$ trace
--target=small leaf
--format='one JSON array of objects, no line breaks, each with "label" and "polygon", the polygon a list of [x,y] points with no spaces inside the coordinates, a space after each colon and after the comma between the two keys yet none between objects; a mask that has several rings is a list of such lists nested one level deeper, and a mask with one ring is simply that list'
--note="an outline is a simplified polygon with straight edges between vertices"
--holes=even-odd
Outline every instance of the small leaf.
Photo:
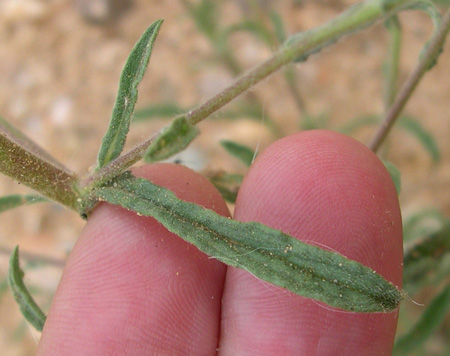
[{"label": "small leaf", "polygon": [[[434,25],[434,29],[432,37],[435,35],[438,29],[441,22],[441,14],[435,5],[432,0],[418,0],[413,3],[409,8],[411,9],[415,9],[424,11],[431,19]],[[419,58],[421,60],[432,40],[428,40],[425,44],[423,48],[420,53]],[[428,65],[428,71],[436,65],[438,56],[440,55],[436,55],[431,61]],[[438,53],[442,53],[443,49],[442,47]]]},{"label": "small leaf", "polygon": [[399,355],[408,354],[413,350],[416,349],[428,339],[444,320],[450,308],[450,285],[447,285],[429,304],[419,320],[406,335],[399,337],[395,343],[394,348],[394,353]]},{"label": "small leaf", "polygon": [[23,195],[16,194],[0,197],[0,213],[24,205],[36,203],[41,202],[47,202],[48,200],[40,196],[36,195]]},{"label": "small leaf", "polygon": [[404,264],[405,270],[409,268],[413,264],[422,259],[428,258],[428,257],[436,261],[440,259],[444,255],[450,252],[450,223],[447,223],[444,227],[437,232],[423,238],[417,240],[405,246],[404,259]]},{"label": "small leaf", "polygon": [[138,95],[137,87],[144,76],[151,54],[153,45],[163,21],[164,20],[158,20],[149,27],[135,45],[130,54],[122,71],[119,86],[118,94],[111,118],[110,124],[102,142],[98,157],[98,168],[102,167],[119,156],[123,149],[129,129],[130,122]]},{"label": "small leaf", "polygon": [[227,39],[231,34],[238,32],[245,31],[250,33],[258,37],[266,44],[270,47],[274,46],[273,36],[262,23],[249,20],[246,20],[228,27],[223,31],[222,36]]},{"label": "small leaf", "polygon": [[22,314],[28,322],[30,322],[38,331],[42,331],[46,318],[46,316],[38,306],[27,289],[23,281],[24,274],[19,265],[19,254],[18,247],[16,247],[11,255],[9,265],[9,283],[13,293],[13,295],[20,308]]},{"label": "small leaf", "polygon": [[439,231],[432,233],[405,245],[404,260],[403,283],[405,289],[412,293],[425,284],[433,283],[445,269],[446,258],[449,261],[450,253],[450,223],[446,223]]},{"label": "small leaf", "polygon": [[382,160],[382,162],[389,173],[394,184],[396,189],[397,195],[399,195],[401,191],[401,176],[400,172],[396,166],[392,163],[391,162],[386,160]]},{"label": "small leaf", "polygon": [[282,17],[277,12],[273,11],[272,11],[270,15],[270,20],[271,20],[274,31],[279,43],[283,43],[286,39],[287,37]]},{"label": "small leaf", "polygon": [[239,189],[243,179],[243,175],[233,174],[229,174],[224,172],[220,172],[209,176],[210,182],[215,186],[225,200],[229,202],[234,204],[236,200]]},{"label": "small leaf", "polygon": [[219,142],[229,154],[237,158],[248,167],[251,165],[255,157],[255,154],[253,150],[246,146],[232,141],[227,140],[223,140]]},{"label": "small leaf", "polygon": [[300,241],[280,231],[255,222],[242,223],[219,215],[198,205],[178,199],[171,191],[141,178],[135,178],[127,172],[107,186],[93,190],[87,200],[94,198],[124,207],[141,215],[154,217],[170,231],[196,246],[201,251],[231,266],[245,269],[257,277],[306,297],[313,298],[335,307],[356,312],[388,312],[396,310],[404,295],[392,284],[369,268],[355,261],[350,260],[337,253],[327,251]]},{"label": "small leaf", "polygon": [[411,241],[419,237],[431,234],[438,231],[444,226],[448,219],[439,211],[435,209],[424,209],[403,218],[403,229],[404,241]]},{"label": "small leaf", "polygon": [[[410,116],[400,116],[397,122],[398,127],[406,131],[416,138],[428,152],[435,163],[439,162],[441,156],[439,148],[432,134],[425,129],[420,123],[419,120]],[[338,129],[339,132],[349,135],[358,129],[367,126],[371,126],[380,124],[380,120],[378,116],[374,115],[369,115],[365,116],[362,116],[352,120],[348,123]]]},{"label": "small leaf", "polygon": [[350,135],[354,133],[354,131],[367,126],[371,126],[376,125],[380,123],[380,118],[376,115],[367,115],[363,116],[360,116],[353,119],[352,119],[337,129],[336,131],[347,135]]},{"label": "small leaf", "polygon": [[398,125],[407,131],[415,137],[423,146],[430,155],[434,162],[437,163],[440,161],[440,151],[432,134],[423,127],[418,120],[410,116],[403,116],[398,120]]},{"label": "small leaf", "polygon": [[170,118],[180,114],[187,111],[179,106],[175,103],[165,103],[163,104],[157,104],[148,106],[138,110],[134,113],[133,122],[149,121],[150,119],[161,118]]},{"label": "small leaf", "polygon": [[194,5],[190,2],[183,1],[185,4],[190,14],[194,20],[197,27],[199,31],[204,33],[208,38],[213,39],[215,38],[217,31],[217,23],[218,25],[217,16],[218,18],[217,4],[215,0],[202,0]]},{"label": "small leaf", "polygon": [[190,143],[199,133],[199,129],[183,116],[182,116],[172,120],[171,124],[162,129],[160,134],[152,143],[148,148],[144,156],[144,162],[156,162],[167,158],[185,149]]}]

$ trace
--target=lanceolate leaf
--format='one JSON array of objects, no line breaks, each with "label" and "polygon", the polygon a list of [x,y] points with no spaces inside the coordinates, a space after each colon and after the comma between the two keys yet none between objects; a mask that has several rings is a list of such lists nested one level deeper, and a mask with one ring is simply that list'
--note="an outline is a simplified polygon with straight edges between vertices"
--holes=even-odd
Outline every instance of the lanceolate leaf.
[{"label": "lanceolate leaf", "polygon": [[0,213],[24,205],[47,201],[46,199],[37,195],[25,195],[13,194],[15,195],[11,195],[0,197]]},{"label": "lanceolate leaf", "polygon": [[90,198],[117,204],[142,215],[154,217],[170,231],[178,235],[207,254],[231,266],[243,268],[258,277],[303,296],[316,299],[332,306],[356,312],[388,312],[396,309],[404,296],[395,286],[370,269],[357,262],[349,260],[339,254],[306,244],[286,234],[256,222],[244,223],[223,217],[198,205],[180,200],[170,191],[141,178],[135,178],[127,173],[109,185],[92,191]]},{"label": "lanceolate leaf", "polygon": [[159,19],[149,27],[138,41],[131,52],[123,69],[120,80],[118,94],[112,115],[109,127],[104,137],[98,156],[98,168],[100,168],[119,156],[123,149],[129,129],[130,122],[138,95],[137,87],[142,79],[146,70],[152,50],[153,45],[163,21]]},{"label": "lanceolate leaf", "polygon": [[23,281],[24,274],[19,265],[19,256],[18,247],[16,247],[13,252],[10,258],[9,269],[9,282],[15,299],[18,304],[23,315],[38,331],[42,331],[46,318],[46,316],[38,306],[27,289]]},{"label": "lanceolate leaf", "polygon": [[413,293],[417,291],[417,289],[426,284],[435,283],[441,273],[448,275],[448,268],[449,264],[445,262],[450,256],[450,224],[448,221],[440,230],[422,238],[416,240],[410,243],[405,246],[404,259],[403,286],[408,292]]},{"label": "lanceolate leaf", "polygon": [[195,126],[183,116],[174,119],[167,127],[163,128],[160,135],[156,138],[148,148],[144,156],[144,161],[149,162],[156,162],[170,157],[186,148],[190,143],[199,133],[199,129]]},{"label": "lanceolate leaf", "polygon": [[141,109],[137,109],[135,113],[134,112],[133,122],[149,121],[152,119],[166,118],[170,118],[183,113],[187,111],[187,110],[181,107],[175,103],[169,103],[156,104],[145,107]]},{"label": "lanceolate leaf", "polygon": [[420,121],[412,117],[408,116],[403,116],[398,120],[398,125],[406,130],[414,136],[419,140],[430,155],[435,163],[438,163],[440,159],[440,151],[432,134],[425,129],[420,123]]},{"label": "lanceolate leaf", "polygon": [[216,188],[220,193],[225,200],[231,203],[235,203],[239,189],[243,179],[243,175],[234,174],[230,174],[223,172],[219,172],[209,176],[210,181]]},{"label": "lanceolate leaf", "polygon": [[421,318],[412,328],[408,333],[397,340],[394,346],[394,351],[395,355],[409,355],[411,351],[415,349],[428,339],[439,326],[441,324],[450,308],[450,285],[447,285],[430,303],[426,308],[421,317]]},{"label": "lanceolate leaf", "polygon": [[425,258],[430,258],[437,261],[445,255],[445,254],[450,253],[450,222],[448,222],[441,230],[423,238],[417,240],[405,246],[404,261],[405,272],[410,268],[412,264],[416,263]]},{"label": "lanceolate leaf", "polygon": [[248,147],[240,144],[233,141],[225,140],[224,140],[219,143],[225,148],[225,149],[228,153],[237,158],[248,167],[250,166],[255,156],[254,152]]}]

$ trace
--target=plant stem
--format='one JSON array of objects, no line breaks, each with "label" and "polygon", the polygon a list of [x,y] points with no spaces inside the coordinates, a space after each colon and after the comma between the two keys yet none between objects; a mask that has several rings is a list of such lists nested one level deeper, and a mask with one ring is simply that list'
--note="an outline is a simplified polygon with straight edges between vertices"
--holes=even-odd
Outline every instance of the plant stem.
[{"label": "plant stem", "polygon": [[398,117],[417,86],[422,77],[429,68],[430,64],[437,58],[441,51],[447,35],[450,30],[450,8],[445,14],[439,27],[433,36],[428,47],[424,53],[422,58],[412,73],[403,85],[398,96],[383,120],[383,122],[369,146],[373,152],[377,152]]},{"label": "plant stem", "polygon": [[[291,36],[282,48],[263,63],[246,73],[233,84],[204,103],[183,115],[195,125],[262,80],[279,69],[286,64],[296,60],[305,60],[310,55],[348,35],[358,30],[365,28],[378,21],[395,14],[411,4],[411,0],[385,1],[387,0],[370,0],[355,5],[325,24],[309,31]],[[156,137],[154,136],[135,148],[114,160],[97,172],[85,179],[82,184],[83,186],[98,185],[112,178],[141,159],[146,150]]]},{"label": "plant stem", "polygon": [[41,157],[38,152],[31,151],[14,140],[6,131],[0,132],[0,171],[4,174],[9,176],[21,183],[30,187],[43,195],[64,205],[76,211],[79,211],[79,206],[77,188],[77,179],[76,175],[65,170]]}]

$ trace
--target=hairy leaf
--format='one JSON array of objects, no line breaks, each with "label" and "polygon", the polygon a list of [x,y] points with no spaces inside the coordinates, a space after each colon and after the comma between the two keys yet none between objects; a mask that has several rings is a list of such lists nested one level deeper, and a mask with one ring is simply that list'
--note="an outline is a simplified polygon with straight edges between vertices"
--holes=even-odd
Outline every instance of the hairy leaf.
[{"label": "hairy leaf", "polygon": [[13,295],[20,308],[21,312],[28,322],[30,322],[38,331],[42,331],[46,318],[46,316],[38,306],[27,289],[23,281],[24,274],[19,265],[19,254],[18,247],[16,247],[13,252],[10,258],[9,269],[9,283],[13,293]]},{"label": "hairy leaf", "polygon": [[183,116],[181,116],[173,120],[167,127],[163,128],[160,134],[152,143],[148,148],[144,156],[144,161],[149,162],[156,162],[167,158],[185,149],[199,133],[199,129]]},{"label": "hairy leaf", "polygon": [[420,319],[411,329],[407,334],[401,337],[395,342],[394,349],[394,353],[397,355],[408,355],[410,352],[418,347],[429,338],[442,322],[450,309],[450,285],[447,285],[430,303],[426,308]]},{"label": "hairy leaf", "polygon": [[36,203],[41,202],[45,202],[48,200],[40,196],[31,194],[27,195],[23,195],[16,194],[0,197],[0,213],[24,205]]},{"label": "hairy leaf", "polygon": [[229,154],[237,158],[248,167],[252,164],[255,154],[253,150],[246,146],[232,141],[227,140],[223,140],[219,142]]},{"label": "hairy leaf", "polygon": [[153,45],[163,21],[159,20],[151,25],[144,33],[135,45],[128,58],[122,72],[120,80],[118,94],[108,129],[103,139],[101,147],[98,156],[98,168],[100,168],[119,156],[123,149],[129,129],[130,122],[138,95],[137,87],[144,76],[151,54]]},{"label": "hairy leaf", "polygon": [[196,246],[201,251],[231,266],[242,268],[262,279],[306,297],[313,298],[335,307],[357,312],[388,312],[396,309],[404,295],[392,284],[369,268],[355,261],[350,260],[341,255],[302,242],[280,231],[255,222],[244,223],[228,219],[198,205],[178,199],[171,191],[140,178],[135,178],[127,172],[109,185],[92,191],[90,199],[95,199],[119,205],[142,215],[154,217],[170,231]]}]

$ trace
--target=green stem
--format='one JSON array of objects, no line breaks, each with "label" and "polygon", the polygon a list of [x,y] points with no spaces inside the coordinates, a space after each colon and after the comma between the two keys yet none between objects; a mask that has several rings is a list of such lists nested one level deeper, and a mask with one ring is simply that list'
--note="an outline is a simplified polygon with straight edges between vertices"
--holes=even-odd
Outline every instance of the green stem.
[{"label": "green stem", "polygon": [[37,152],[31,151],[14,140],[6,131],[0,132],[0,172],[33,189],[45,196],[62,204],[76,211],[79,211],[79,205],[77,189],[77,179],[76,175],[65,170],[55,164],[48,161]]},{"label": "green stem", "polygon": [[433,36],[422,58],[412,73],[407,79],[401,89],[399,94],[390,109],[387,113],[379,129],[376,133],[374,138],[369,145],[373,152],[377,152],[383,142],[417,86],[420,80],[428,69],[430,65],[437,57],[441,51],[447,35],[450,30],[450,8],[445,14],[439,27]]},{"label": "green stem", "polygon": [[[308,56],[350,34],[356,31],[367,27],[378,21],[393,15],[412,3],[412,0],[369,0],[353,6],[329,22],[309,31],[291,36],[282,48],[269,59],[245,74],[233,84],[209,100],[183,115],[195,125],[262,80],[288,63],[300,58],[305,60]],[[148,147],[156,137],[154,136],[130,151],[119,157],[85,180],[82,186],[98,185],[118,175],[124,170],[140,160]]]}]

